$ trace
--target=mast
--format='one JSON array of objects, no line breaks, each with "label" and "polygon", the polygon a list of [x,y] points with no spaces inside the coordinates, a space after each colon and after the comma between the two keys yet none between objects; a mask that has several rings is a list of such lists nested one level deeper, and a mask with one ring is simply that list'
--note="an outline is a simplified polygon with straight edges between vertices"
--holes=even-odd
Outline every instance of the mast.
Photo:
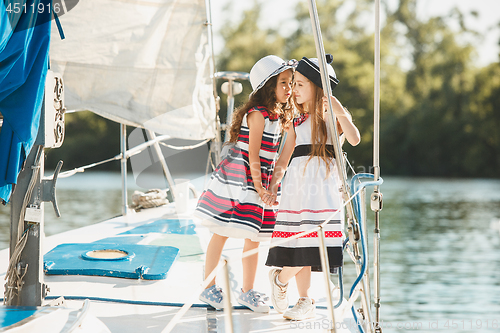
[{"label": "mast", "polygon": [[[328,113],[331,118],[329,125],[333,138],[335,155],[340,158],[335,158],[336,163],[340,174],[342,185],[342,189],[344,201],[349,202],[349,185],[348,185],[344,159],[342,157],[342,151],[338,137],[338,133],[336,123],[336,117],[333,110],[330,98],[329,99],[330,94],[328,89],[323,89],[328,101]],[[323,87],[329,87],[329,81],[327,77],[327,70],[325,58],[325,54],[321,32],[317,10],[314,0],[310,0],[308,3],[315,41],[317,55]],[[354,213],[351,202],[347,206],[347,216],[349,222],[354,220]]]},{"label": "mast", "polygon": [[[316,5],[314,0],[308,2],[315,43],[322,84],[328,103],[328,113],[331,118],[330,129],[333,136],[336,163],[342,183],[343,200],[347,203],[346,208],[349,236],[353,248],[356,268],[359,275],[358,279],[363,279],[362,296],[365,312],[364,317],[369,321],[371,317],[370,312],[370,299],[368,277],[366,269],[366,262],[368,258],[364,238],[361,238],[363,253],[359,251],[356,237],[359,233],[359,223],[356,221],[352,201],[350,201],[350,188],[347,181],[347,176],[342,151],[338,137],[335,114],[333,112],[331,101],[329,97],[330,93],[325,87],[329,87],[327,66]],[[375,0],[375,56],[374,110],[374,154],[373,158],[374,178],[374,183],[379,182],[380,175],[379,158],[379,134],[380,112],[380,0]],[[374,267],[374,276],[375,288],[374,292],[375,302],[375,323],[374,327],[375,332],[381,332],[380,321],[380,271],[379,267],[380,243],[379,213],[382,208],[382,195],[377,184],[370,198],[371,209],[375,212],[374,247],[375,252]],[[370,322],[366,327],[371,331]],[[335,320],[331,311],[331,320]]]},{"label": "mast", "polygon": [[210,145],[210,154],[214,157],[216,166],[220,163],[220,153],[222,146],[222,142],[220,136],[221,130],[219,114],[220,108],[220,98],[217,93],[216,74],[215,54],[214,50],[213,37],[213,28],[212,19],[211,4],[211,0],[205,0],[206,11],[207,19],[206,25],[208,30],[208,41],[211,54],[211,64],[210,73],[212,81],[214,99],[215,103],[215,109],[216,115],[215,119],[216,133],[215,137],[213,140],[213,144]]},{"label": "mast", "polygon": [[43,274],[44,206],[43,202],[52,202],[56,215],[61,216],[56,202],[56,181],[63,162],[59,161],[53,176],[48,178],[44,179],[44,148],[56,148],[61,146],[64,138],[64,111],[63,84],[62,79],[48,70],[45,88],[45,95],[41,111],[39,131],[33,147],[27,158],[24,169],[20,172],[15,190],[11,199],[11,221],[10,254],[9,267],[6,274],[7,281],[5,288],[4,303],[8,305],[33,306],[41,306],[48,289],[44,283]]},{"label": "mast", "polygon": [[[349,200],[349,187],[347,181],[347,176],[345,170],[345,165],[340,144],[338,138],[337,123],[335,114],[333,112],[332,104],[330,98],[330,93],[328,87],[330,87],[329,80],[327,77],[327,72],[328,74],[324,48],[315,0],[310,0],[308,3],[310,16],[312,24],[313,32],[315,43],[323,90],[324,94],[327,98],[328,104],[328,113],[331,118],[329,124],[333,139],[336,165],[340,175],[342,184],[342,189],[344,201],[349,202],[347,206],[347,216],[349,225],[352,223],[354,216],[352,205]],[[333,324],[330,330],[332,332],[336,332],[334,311],[332,302],[329,281],[325,282],[328,295],[328,302],[327,306],[330,318]],[[326,270],[328,260],[325,253],[322,257]],[[321,243],[322,252],[324,252],[325,245]],[[324,231],[320,228],[321,235],[320,236],[322,239]],[[324,280],[328,280],[326,276]],[[329,273],[324,272],[325,275]]]}]

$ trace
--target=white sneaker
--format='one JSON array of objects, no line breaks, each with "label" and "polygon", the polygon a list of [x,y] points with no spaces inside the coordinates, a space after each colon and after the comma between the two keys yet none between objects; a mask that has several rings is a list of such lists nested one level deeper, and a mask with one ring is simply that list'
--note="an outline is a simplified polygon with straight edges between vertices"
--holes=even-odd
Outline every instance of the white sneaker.
[{"label": "white sneaker", "polygon": [[288,284],[285,286],[281,286],[276,283],[276,279],[278,275],[282,270],[274,268],[269,273],[269,277],[271,285],[271,299],[273,306],[276,311],[280,313],[284,313],[288,308],[289,303],[287,294],[287,290]]},{"label": "white sneaker", "polygon": [[292,320],[301,320],[310,319],[315,317],[315,308],[314,301],[309,298],[300,298],[292,309],[286,311],[283,315],[284,318]]}]

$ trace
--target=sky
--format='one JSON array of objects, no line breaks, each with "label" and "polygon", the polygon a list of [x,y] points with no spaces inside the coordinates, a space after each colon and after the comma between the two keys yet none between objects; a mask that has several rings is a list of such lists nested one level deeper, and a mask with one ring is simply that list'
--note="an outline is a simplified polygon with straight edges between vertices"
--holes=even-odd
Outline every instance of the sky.
[{"label": "sky", "polygon": [[[484,66],[492,62],[499,61],[498,56],[500,49],[498,43],[500,39],[499,27],[494,32],[490,29],[500,23],[500,0],[418,0],[417,6],[417,11],[420,18],[427,18],[433,16],[446,14],[450,12],[454,7],[458,7],[464,13],[474,10],[478,12],[480,16],[476,19],[470,18],[465,22],[470,28],[481,32],[483,36],[482,40],[477,40],[478,56],[476,63],[479,66]],[[299,1],[305,2],[306,0],[257,0],[264,4],[261,23],[265,28],[270,27],[278,29],[284,35],[293,28],[293,22],[294,8]],[[222,22],[226,21],[228,14],[223,12],[224,6],[229,2],[233,3],[233,11],[230,16],[235,23],[240,19],[243,11],[249,8],[253,5],[254,1],[230,0],[210,0],[212,5],[212,13],[214,32],[214,44],[215,52],[218,53],[223,47],[223,40],[218,34],[221,28]],[[396,6],[398,2],[397,0],[388,0],[391,5]]]}]

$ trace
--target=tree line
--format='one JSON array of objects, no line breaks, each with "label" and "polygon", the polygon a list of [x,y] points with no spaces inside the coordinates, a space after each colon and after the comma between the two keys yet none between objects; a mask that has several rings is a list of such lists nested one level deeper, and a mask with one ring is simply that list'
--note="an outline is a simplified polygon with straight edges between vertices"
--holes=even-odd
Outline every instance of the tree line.
[{"label": "tree line", "polygon": [[[417,0],[400,0],[394,9],[383,1],[384,18],[381,34],[381,105],[380,160],[382,174],[397,175],[455,177],[499,177],[497,171],[500,167],[500,67],[499,61],[480,68],[475,65],[477,51],[474,42],[481,36],[466,25],[466,17],[479,15],[474,12],[464,13],[456,8],[446,15],[422,19],[415,15]],[[355,148],[343,145],[356,172],[369,171],[372,164],[373,136],[374,35],[373,30],[373,3],[369,0],[317,0],[325,51],[334,55],[333,64],[340,82],[334,93],[352,114],[362,136],[362,142]],[[294,10],[294,29],[284,37],[277,29],[264,29],[259,24],[262,12],[262,4],[256,1],[252,8],[244,12],[241,20],[237,24],[227,20],[220,32],[226,45],[217,57],[217,70],[249,72],[255,61],[272,53],[286,59],[299,59],[303,56],[314,57],[316,53],[307,5],[300,2]],[[71,159],[64,154],[73,154],[72,159],[86,151],[101,152],[103,159],[115,155],[118,150],[118,127],[96,116],[81,114],[67,117],[67,138],[62,147],[49,153],[48,164],[60,158]],[[245,82],[243,94],[236,96],[236,105],[242,104],[251,90],[250,85]],[[225,96],[221,94],[221,120],[225,120]],[[345,9],[347,2],[352,10]],[[80,136],[70,141],[72,135]],[[106,147],[100,143],[109,142]],[[95,155],[89,163],[95,161]]]}]

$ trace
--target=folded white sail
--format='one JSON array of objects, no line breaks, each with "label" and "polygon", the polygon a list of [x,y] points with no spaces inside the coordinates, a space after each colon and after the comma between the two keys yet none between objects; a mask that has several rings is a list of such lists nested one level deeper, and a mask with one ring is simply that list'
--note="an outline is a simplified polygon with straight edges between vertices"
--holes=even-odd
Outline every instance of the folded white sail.
[{"label": "folded white sail", "polygon": [[130,125],[144,127],[159,133],[186,139],[205,139],[215,137],[215,107],[211,77],[212,54],[209,47],[205,0],[82,0],[72,9],[60,17],[66,39],[60,40],[55,23],[53,27],[50,55],[51,69],[63,75],[65,87],[65,102],[68,110],[90,110],[112,120]]}]

